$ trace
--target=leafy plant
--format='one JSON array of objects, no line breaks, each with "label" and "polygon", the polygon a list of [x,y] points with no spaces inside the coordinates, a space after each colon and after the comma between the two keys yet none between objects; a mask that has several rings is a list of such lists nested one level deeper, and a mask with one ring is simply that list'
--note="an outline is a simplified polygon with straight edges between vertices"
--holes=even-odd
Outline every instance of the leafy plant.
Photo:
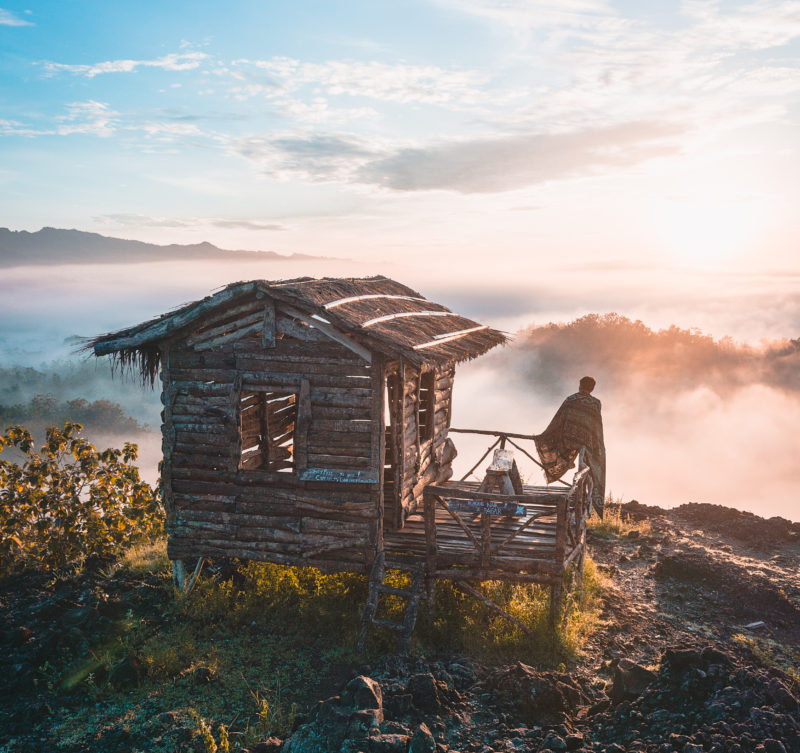
[{"label": "leafy plant", "polygon": [[140,478],[138,468],[131,463],[137,459],[138,447],[127,442],[122,449],[99,450],[80,434],[82,425],[67,421],[62,428],[52,427],[47,430],[45,441],[37,453],[31,432],[20,426],[10,426],[0,438],[0,452],[12,448],[22,455],[21,463],[0,458],[0,569],[6,571],[32,564],[55,569],[90,556],[109,557],[134,542],[151,540],[163,531],[160,500],[157,492]]}]

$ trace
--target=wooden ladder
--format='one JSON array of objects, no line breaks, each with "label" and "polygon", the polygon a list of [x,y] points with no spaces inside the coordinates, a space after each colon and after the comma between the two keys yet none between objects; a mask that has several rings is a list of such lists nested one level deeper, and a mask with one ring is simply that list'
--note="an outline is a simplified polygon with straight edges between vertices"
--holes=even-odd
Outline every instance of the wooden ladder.
[{"label": "wooden ladder", "polygon": [[[411,589],[396,588],[386,584],[385,552],[381,550],[377,554],[373,563],[369,579],[369,591],[361,621],[361,629],[357,646],[358,653],[363,653],[370,625],[377,625],[397,632],[397,652],[402,653],[407,651],[410,640],[417,618],[419,603],[423,596],[425,580],[424,565],[420,563],[412,563],[396,568],[411,573]],[[380,594],[400,596],[407,600],[402,621],[398,622],[377,616]]]}]

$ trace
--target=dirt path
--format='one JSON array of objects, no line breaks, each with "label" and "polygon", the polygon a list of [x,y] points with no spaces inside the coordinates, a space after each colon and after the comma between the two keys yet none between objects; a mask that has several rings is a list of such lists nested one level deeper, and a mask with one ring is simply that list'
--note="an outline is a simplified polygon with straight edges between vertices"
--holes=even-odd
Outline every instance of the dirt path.
[{"label": "dirt path", "polygon": [[[777,524],[713,505],[687,505],[668,511],[633,504],[626,506],[629,514],[649,523],[649,532],[616,539],[589,534],[590,554],[612,581],[603,618],[609,623],[592,639],[585,662],[597,672],[605,661],[623,656],[643,664],[655,664],[666,646],[689,646],[714,641],[730,643],[737,634],[755,638],[767,638],[790,647],[800,648],[800,531]],[[765,624],[752,628],[745,627],[758,621]]]}]

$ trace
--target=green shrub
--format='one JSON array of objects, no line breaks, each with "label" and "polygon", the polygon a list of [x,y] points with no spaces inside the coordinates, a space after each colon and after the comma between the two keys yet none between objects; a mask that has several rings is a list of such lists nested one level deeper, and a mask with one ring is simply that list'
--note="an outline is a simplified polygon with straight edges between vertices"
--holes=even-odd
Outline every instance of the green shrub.
[{"label": "green shrub", "polygon": [[30,565],[51,568],[60,568],[89,556],[104,557],[117,554],[122,548],[138,541],[151,540],[163,531],[159,494],[140,478],[138,468],[131,464],[137,459],[138,447],[126,442],[122,450],[110,448],[100,451],[80,434],[82,426],[68,421],[61,429],[54,427],[47,429],[45,441],[37,453],[31,432],[20,426],[9,427],[0,438],[0,453],[13,447],[23,457],[20,462],[0,458],[0,571],[4,572]]}]

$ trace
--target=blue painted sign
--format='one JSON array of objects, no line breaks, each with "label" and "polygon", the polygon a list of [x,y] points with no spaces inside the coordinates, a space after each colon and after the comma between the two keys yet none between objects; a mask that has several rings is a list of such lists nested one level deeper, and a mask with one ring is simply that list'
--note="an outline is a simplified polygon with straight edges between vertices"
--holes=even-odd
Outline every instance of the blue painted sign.
[{"label": "blue painted sign", "polygon": [[454,511],[499,516],[523,517],[527,514],[525,506],[514,502],[496,502],[480,500],[446,500],[450,509]]},{"label": "blue painted sign", "polygon": [[326,468],[309,468],[302,470],[299,474],[300,481],[308,481],[342,483],[377,483],[377,479],[374,471],[348,470],[342,470]]}]

